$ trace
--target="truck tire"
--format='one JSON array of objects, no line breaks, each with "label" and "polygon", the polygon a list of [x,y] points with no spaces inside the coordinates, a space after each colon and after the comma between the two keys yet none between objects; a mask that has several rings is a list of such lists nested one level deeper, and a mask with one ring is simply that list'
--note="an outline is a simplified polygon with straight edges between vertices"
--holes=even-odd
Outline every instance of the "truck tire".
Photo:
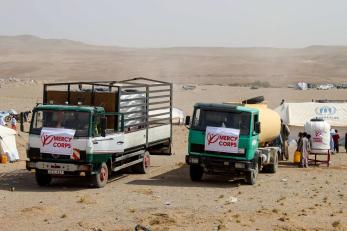
[{"label": "truck tire", "polygon": [[246,172],[246,179],[245,179],[247,184],[249,185],[253,185],[256,184],[256,180],[259,170],[259,168],[258,161],[255,165],[255,169],[250,170],[252,171]]},{"label": "truck tire", "polygon": [[198,165],[190,165],[190,176],[191,180],[197,182],[197,181],[201,181],[202,179],[202,177],[204,172],[202,167]]},{"label": "truck tire", "polygon": [[148,152],[146,151],[143,157],[143,161],[137,164],[132,167],[133,172],[141,174],[145,174],[149,172],[150,166],[150,156]]},{"label": "truck tire", "polygon": [[103,162],[98,170],[97,174],[93,175],[93,185],[98,188],[100,188],[104,187],[107,183],[109,175],[109,170],[107,164],[104,162]]},{"label": "truck tire", "polygon": [[52,179],[52,176],[46,173],[41,172],[43,171],[38,171],[38,169],[35,173],[35,175],[36,181],[39,186],[47,186],[51,183]]},{"label": "truck tire", "polygon": [[5,122],[8,123],[11,121],[11,116],[6,116],[5,118]]},{"label": "truck tire", "polygon": [[277,172],[278,164],[278,155],[275,155],[274,163],[273,164],[265,165],[263,168],[263,172],[268,173],[275,173]]}]

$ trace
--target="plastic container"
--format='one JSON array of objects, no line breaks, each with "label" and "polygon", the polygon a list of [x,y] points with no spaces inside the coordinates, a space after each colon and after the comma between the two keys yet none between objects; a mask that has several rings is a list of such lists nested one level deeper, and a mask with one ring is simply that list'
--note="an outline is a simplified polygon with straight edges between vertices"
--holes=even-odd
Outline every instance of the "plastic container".
[{"label": "plastic container", "polygon": [[295,164],[299,164],[301,161],[301,152],[299,151],[295,151],[294,154],[293,161]]},{"label": "plastic container", "polygon": [[311,135],[312,150],[316,152],[324,152],[330,149],[330,142],[331,136],[330,132],[331,128],[330,124],[320,119],[312,119],[312,120],[306,123],[304,127],[304,129],[306,133]]},{"label": "plastic container", "polygon": [[2,164],[6,164],[8,161],[8,156],[5,154],[0,154],[0,163]]}]

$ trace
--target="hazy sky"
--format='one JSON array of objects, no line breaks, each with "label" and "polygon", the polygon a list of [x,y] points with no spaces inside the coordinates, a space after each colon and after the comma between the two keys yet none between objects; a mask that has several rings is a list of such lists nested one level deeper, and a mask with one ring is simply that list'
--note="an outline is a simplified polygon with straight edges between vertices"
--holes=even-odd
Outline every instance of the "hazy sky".
[{"label": "hazy sky", "polygon": [[66,38],[95,44],[140,47],[200,46],[226,46],[230,47],[245,46],[303,47],[310,45],[347,45],[347,0],[341,0],[121,0],[0,0],[0,35],[32,34],[46,38]]}]

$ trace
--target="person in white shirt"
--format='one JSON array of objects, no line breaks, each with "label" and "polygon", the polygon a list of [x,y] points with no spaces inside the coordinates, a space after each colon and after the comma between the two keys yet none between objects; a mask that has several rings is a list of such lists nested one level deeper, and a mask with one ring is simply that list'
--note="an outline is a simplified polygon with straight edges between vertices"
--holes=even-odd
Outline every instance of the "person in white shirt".
[{"label": "person in white shirt", "polygon": [[16,131],[17,131],[17,126],[16,128],[17,122],[17,121],[15,117],[16,116],[12,116],[11,123],[11,128]]}]

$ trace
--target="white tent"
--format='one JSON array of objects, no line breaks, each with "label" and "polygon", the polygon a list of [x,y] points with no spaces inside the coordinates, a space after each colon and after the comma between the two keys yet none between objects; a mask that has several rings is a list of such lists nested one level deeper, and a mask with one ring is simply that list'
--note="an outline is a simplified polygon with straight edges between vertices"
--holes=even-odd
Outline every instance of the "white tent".
[{"label": "white tent", "polygon": [[332,126],[339,127],[347,127],[347,103],[328,103],[306,102],[302,103],[285,103],[275,109],[281,117],[284,123],[293,126],[304,126],[305,123],[313,118],[318,118],[322,119],[327,122]]},{"label": "white tent", "polygon": [[322,119],[330,124],[333,128],[337,128],[339,131],[341,139],[342,138],[347,126],[347,103],[329,103],[307,102],[300,103],[285,103],[276,108],[275,110],[280,116],[285,124],[289,125],[291,132],[291,138],[296,138],[298,132],[301,131],[303,132],[305,123],[309,121],[313,118],[318,118]]},{"label": "white tent", "polygon": [[4,126],[0,126],[0,153],[3,154],[7,154],[9,159],[9,161],[14,161],[19,160],[19,156],[16,144],[16,138],[15,140],[16,132],[12,129],[8,128]]},{"label": "white tent", "polygon": [[308,84],[304,82],[300,82],[297,84],[297,88],[300,90],[307,90],[308,88]]}]

